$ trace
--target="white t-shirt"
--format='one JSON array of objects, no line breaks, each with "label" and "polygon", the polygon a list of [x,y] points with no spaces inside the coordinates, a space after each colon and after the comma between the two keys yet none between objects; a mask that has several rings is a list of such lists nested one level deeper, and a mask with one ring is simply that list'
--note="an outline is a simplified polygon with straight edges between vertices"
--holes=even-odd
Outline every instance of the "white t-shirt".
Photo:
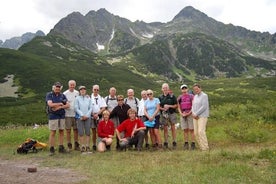
[{"label": "white t-shirt", "polygon": [[68,90],[66,90],[63,94],[65,95],[70,105],[70,107],[66,109],[65,110],[65,117],[75,117],[74,103],[77,96],[79,96],[79,92],[76,90],[75,90],[72,92]]},{"label": "white t-shirt", "polygon": [[99,95],[98,95],[95,97],[92,92],[91,96],[92,102],[94,106],[95,109],[94,113],[98,113],[99,112],[101,108],[103,108],[107,107],[106,103],[104,99],[105,98],[103,98]]}]

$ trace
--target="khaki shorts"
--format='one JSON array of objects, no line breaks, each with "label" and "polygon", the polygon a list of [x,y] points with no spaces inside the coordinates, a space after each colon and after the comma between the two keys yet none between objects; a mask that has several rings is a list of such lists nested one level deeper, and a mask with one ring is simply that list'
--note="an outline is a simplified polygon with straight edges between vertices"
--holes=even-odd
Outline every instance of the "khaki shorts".
[{"label": "khaki shorts", "polygon": [[49,129],[52,130],[64,130],[65,128],[65,119],[56,119],[52,120],[49,120],[48,125]]},{"label": "khaki shorts", "polygon": [[90,127],[93,128],[97,128],[98,122],[99,124],[99,120],[100,119],[96,120],[92,118],[91,121]]},{"label": "khaki shorts", "polygon": [[162,115],[162,112],[160,116],[161,117],[160,120],[160,124],[163,125],[168,126],[166,125],[171,125],[176,124],[177,120],[177,118],[176,113],[172,113],[171,115],[170,112],[167,119],[163,117],[165,116]]},{"label": "khaki shorts", "polygon": [[65,117],[65,128],[68,129],[72,129],[70,128],[77,129],[77,125],[75,117]]},{"label": "khaki shorts", "polygon": [[192,115],[191,115],[184,117],[180,117],[181,126],[182,130],[187,129],[193,130],[194,128]]}]

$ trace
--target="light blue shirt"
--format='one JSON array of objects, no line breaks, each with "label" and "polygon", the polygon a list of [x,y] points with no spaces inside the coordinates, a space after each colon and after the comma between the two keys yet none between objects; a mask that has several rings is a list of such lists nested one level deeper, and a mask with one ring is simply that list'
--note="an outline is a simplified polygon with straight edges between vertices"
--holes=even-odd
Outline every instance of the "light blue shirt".
[{"label": "light blue shirt", "polygon": [[149,100],[149,99],[145,101],[145,104],[144,104],[147,111],[150,117],[151,116],[152,116],[156,110],[157,109],[157,105],[160,104],[160,100],[157,98],[153,98],[153,100]]},{"label": "light blue shirt", "polygon": [[209,117],[209,106],[208,95],[201,91],[200,93],[195,95],[192,103],[192,113],[196,115],[197,116],[201,117],[205,117],[205,118]]},{"label": "light blue shirt", "polygon": [[87,95],[83,96],[77,96],[75,100],[75,110],[77,114],[81,117],[84,116],[91,117],[91,114],[93,110],[93,104],[91,98]]}]

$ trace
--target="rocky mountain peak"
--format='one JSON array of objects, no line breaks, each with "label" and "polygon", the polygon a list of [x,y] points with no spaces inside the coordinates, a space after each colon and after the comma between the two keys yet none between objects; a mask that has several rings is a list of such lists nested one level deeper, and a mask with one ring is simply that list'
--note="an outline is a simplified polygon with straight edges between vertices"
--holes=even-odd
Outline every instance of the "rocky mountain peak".
[{"label": "rocky mountain peak", "polygon": [[208,18],[208,16],[200,11],[196,9],[191,6],[188,6],[184,8],[172,19],[174,20],[182,18],[189,19],[200,19],[204,18],[204,19]]}]

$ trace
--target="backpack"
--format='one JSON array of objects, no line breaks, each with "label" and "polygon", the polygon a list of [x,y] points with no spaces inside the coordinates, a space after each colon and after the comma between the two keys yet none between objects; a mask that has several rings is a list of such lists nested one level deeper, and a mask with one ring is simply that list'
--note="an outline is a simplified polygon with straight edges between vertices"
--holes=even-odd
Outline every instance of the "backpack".
[{"label": "backpack", "polygon": [[37,141],[31,139],[27,139],[25,142],[18,146],[17,151],[18,154],[26,154],[31,150],[35,153],[37,153],[37,148],[36,150],[35,143],[36,145]]},{"label": "backpack", "polygon": [[50,107],[48,105],[47,100],[47,96],[50,95],[51,95],[51,98],[53,98],[53,92],[49,92],[46,94],[45,105],[45,111],[48,116],[51,112],[52,114],[52,111]]},{"label": "backpack", "polygon": [[34,152],[32,153],[36,153],[38,152],[38,148],[42,149],[47,147],[47,144],[46,143],[42,143],[30,138],[27,138],[25,142],[18,146],[17,151],[18,154],[26,154],[30,151]]},{"label": "backpack", "polygon": [[[134,97],[137,110],[137,114],[138,113],[138,109],[139,109],[138,105],[138,101],[136,97]],[[125,99],[124,103],[127,104],[127,99],[129,98],[125,98]]]},{"label": "backpack", "polygon": [[[178,102],[182,110],[183,110],[183,106],[186,105],[183,103],[185,103],[184,99],[185,101],[184,95],[181,95],[179,98]],[[192,105],[193,95],[192,94],[188,94],[189,96],[191,106]]]}]

